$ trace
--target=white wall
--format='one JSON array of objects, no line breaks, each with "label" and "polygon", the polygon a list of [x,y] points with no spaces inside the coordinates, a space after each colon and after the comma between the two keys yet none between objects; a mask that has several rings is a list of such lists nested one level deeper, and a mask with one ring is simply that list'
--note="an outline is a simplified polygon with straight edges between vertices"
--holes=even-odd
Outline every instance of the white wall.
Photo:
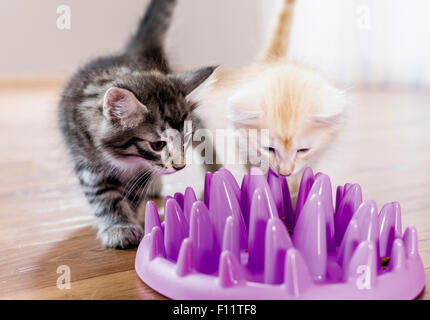
[{"label": "white wall", "polygon": [[[297,0],[290,51],[290,56],[320,68],[330,77],[346,86],[371,85],[404,85],[414,87],[430,87],[430,1],[412,0]],[[19,74],[26,75],[69,72],[92,57],[121,48],[133,31],[149,0],[2,0],[0,6],[0,78]],[[258,53],[280,5],[283,0],[180,0],[167,41],[168,52],[174,64],[187,68],[210,64],[222,64],[230,67],[249,64]],[[60,4],[70,5],[72,12],[72,29],[63,31],[56,28],[57,15],[56,10]]]},{"label": "white wall", "polygon": [[[109,52],[113,52],[122,47],[134,30],[149,0],[38,0],[15,0],[11,1],[0,1],[0,77],[19,74],[26,75],[65,72],[69,72],[92,57]],[[180,0],[176,9],[173,24],[168,36],[167,43],[168,52],[176,64],[187,67],[209,64],[223,64],[235,66],[251,62],[260,45],[258,0]],[[71,30],[59,30],[56,25],[57,17],[56,8],[62,4],[70,5],[71,11]]]}]

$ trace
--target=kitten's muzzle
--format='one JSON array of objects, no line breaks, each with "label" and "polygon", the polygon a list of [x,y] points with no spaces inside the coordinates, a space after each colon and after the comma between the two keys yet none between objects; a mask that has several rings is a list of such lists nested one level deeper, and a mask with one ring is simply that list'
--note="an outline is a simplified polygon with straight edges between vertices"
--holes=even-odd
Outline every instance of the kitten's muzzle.
[{"label": "kitten's muzzle", "polygon": [[187,165],[184,164],[173,164],[172,167],[176,170],[178,171],[182,169]]}]

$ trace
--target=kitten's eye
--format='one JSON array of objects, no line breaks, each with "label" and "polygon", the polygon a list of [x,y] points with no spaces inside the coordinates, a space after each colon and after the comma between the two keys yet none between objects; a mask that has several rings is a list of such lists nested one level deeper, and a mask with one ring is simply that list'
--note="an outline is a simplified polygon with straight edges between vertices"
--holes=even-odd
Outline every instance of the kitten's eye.
[{"label": "kitten's eye", "polygon": [[150,142],[150,147],[155,151],[160,151],[166,146],[166,142],[164,141],[157,141],[153,142]]},{"label": "kitten's eye", "polygon": [[300,148],[302,149],[298,149],[297,152],[298,153],[305,153],[309,151],[311,149],[307,148]]},{"label": "kitten's eye", "polygon": [[275,148],[271,147],[265,147],[263,148],[270,152],[274,152],[275,153],[276,152]]}]

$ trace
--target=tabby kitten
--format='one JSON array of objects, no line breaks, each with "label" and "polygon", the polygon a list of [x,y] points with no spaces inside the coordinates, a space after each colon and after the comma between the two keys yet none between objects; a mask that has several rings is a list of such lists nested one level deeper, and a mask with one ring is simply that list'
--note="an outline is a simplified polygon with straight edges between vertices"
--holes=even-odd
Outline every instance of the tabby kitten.
[{"label": "tabby kitten", "polygon": [[[152,0],[149,5],[137,31],[124,51],[117,55],[98,58],[85,66],[74,75],[65,88],[59,107],[59,122],[65,141],[74,161],[75,170],[86,197],[93,208],[98,230],[98,236],[106,247],[125,248],[136,246],[143,236],[142,227],[137,223],[136,214],[138,206],[148,191],[151,181],[158,178],[161,174],[169,174],[181,170],[185,165],[184,160],[185,138],[184,121],[192,120],[194,125],[200,121],[192,114],[197,105],[186,97],[211,75],[214,68],[208,67],[180,74],[172,74],[164,54],[163,43],[171,18],[175,0]],[[180,132],[179,142],[164,133],[171,128]]]}]

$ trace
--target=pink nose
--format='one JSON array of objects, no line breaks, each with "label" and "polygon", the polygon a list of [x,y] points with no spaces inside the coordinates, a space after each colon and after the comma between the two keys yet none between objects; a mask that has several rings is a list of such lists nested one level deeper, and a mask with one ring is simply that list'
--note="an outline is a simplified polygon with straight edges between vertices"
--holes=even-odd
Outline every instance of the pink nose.
[{"label": "pink nose", "polygon": [[294,165],[285,164],[281,164],[279,172],[280,175],[285,176],[290,176],[294,170]]}]

